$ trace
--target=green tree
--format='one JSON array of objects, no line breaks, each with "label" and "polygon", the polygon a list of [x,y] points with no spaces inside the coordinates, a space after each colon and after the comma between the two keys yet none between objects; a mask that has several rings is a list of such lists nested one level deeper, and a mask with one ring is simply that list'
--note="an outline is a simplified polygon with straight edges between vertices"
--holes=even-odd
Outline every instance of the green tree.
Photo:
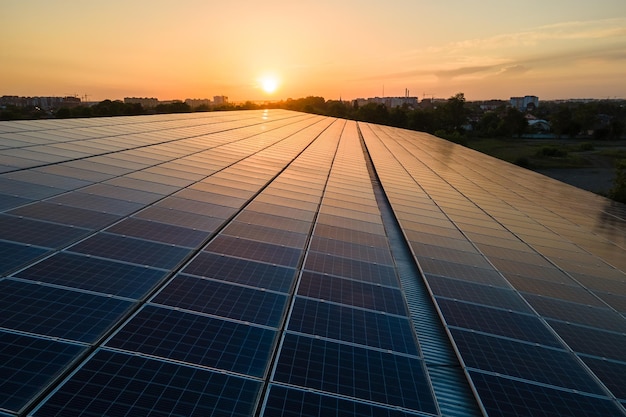
[{"label": "green tree", "polygon": [[508,136],[515,135],[520,136],[525,133],[528,127],[528,122],[524,114],[516,109],[512,107],[507,109],[505,116],[502,119],[500,125],[500,134],[503,136]]},{"label": "green tree", "polygon": [[462,126],[466,124],[468,113],[465,107],[465,100],[464,93],[458,93],[454,96],[449,98],[443,106],[442,106],[440,115],[443,125],[442,127],[445,131],[452,132],[456,131],[463,134],[463,130]]}]

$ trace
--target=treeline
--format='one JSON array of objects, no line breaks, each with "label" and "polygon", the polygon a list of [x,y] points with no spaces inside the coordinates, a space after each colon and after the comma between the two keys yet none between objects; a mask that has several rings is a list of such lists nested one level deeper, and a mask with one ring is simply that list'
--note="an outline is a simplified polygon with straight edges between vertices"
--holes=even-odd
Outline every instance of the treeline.
[{"label": "treeline", "polygon": [[532,118],[544,120],[551,126],[548,132],[560,137],[590,136],[596,139],[618,139],[626,133],[626,101],[609,100],[588,102],[542,102],[540,106],[528,112],[522,112],[503,103],[499,108],[483,110],[480,102],[466,102],[463,92],[459,93],[445,101],[420,105],[415,109],[405,106],[388,109],[384,104],[369,103],[363,106],[340,101],[326,101],[321,97],[309,97],[280,103],[282,108],[323,115],[350,119],[427,132],[445,138],[462,142],[473,137],[491,138],[520,136],[524,134],[541,132],[530,125],[528,115]]},{"label": "treeline", "polygon": [[522,112],[503,103],[500,107],[483,110],[479,102],[466,102],[463,92],[459,93],[441,102],[421,102],[417,109],[408,106],[389,108],[385,104],[370,103],[360,106],[353,102],[329,100],[316,96],[259,104],[248,101],[242,104],[226,104],[218,106],[192,108],[183,101],[157,105],[154,109],[145,109],[139,104],[129,104],[119,100],[106,100],[91,106],[64,107],[50,113],[37,108],[8,106],[0,111],[0,120],[50,118],[93,117],[172,113],[182,113],[196,111],[213,111],[279,108],[380,124],[426,132],[461,143],[473,137],[495,138],[520,136],[524,134],[541,132],[529,125],[527,113],[533,118],[547,121],[550,127],[548,132],[558,137],[590,136],[595,139],[618,139],[626,133],[626,101],[608,100],[582,103],[572,102],[559,103],[553,102],[542,102],[540,106],[528,112]]}]

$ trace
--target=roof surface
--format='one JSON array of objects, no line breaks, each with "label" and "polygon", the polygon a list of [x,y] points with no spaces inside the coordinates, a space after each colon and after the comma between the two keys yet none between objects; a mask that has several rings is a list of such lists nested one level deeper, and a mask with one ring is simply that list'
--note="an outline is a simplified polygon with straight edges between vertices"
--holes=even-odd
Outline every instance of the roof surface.
[{"label": "roof surface", "polygon": [[626,206],[423,133],[281,110],[81,119],[0,122],[0,375],[0,415],[171,416],[213,415],[502,416],[626,416]]}]

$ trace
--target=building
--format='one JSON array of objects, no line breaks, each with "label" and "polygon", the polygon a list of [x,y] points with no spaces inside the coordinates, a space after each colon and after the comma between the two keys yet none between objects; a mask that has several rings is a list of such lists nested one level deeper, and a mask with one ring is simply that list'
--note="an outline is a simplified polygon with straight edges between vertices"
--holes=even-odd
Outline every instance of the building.
[{"label": "building", "polygon": [[539,103],[538,97],[534,96],[526,96],[522,97],[510,97],[510,105],[520,111],[531,111],[538,107]]},{"label": "building", "polygon": [[56,96],[38,96],[32,97],[10,96],[4,96],[0,97],[0,106],[32,107],[38,107],[44,110],[57,109],[63,107],[76,107],[82,104],[80,98],[73,96],[58,97]]},{"label": "building", "polygon": [[202,106],[209,107],[211,104],[211,100],[207,99],[186,99],[185,102],[189,107],[194,108],[200,107]]},{"label": "building", "polygon": [[228,103],[228,97],[226,96],[214,96],[213,100],[213,104],[216,106],[223,105]]},{"label": "building", "polygon": [[139,97],[125,97],[124,99],[124,103],[127,104],[139,104],[144,108],[152,108],[156,107],[159,103],[159,101],[157,98]]},{"label": "building", "polygon": [[82,119],[0,122],[3,167],[0,176],[0,376],[0,416],[386,416],[390,417],[475,416],[626,416],[626,206],[424,133],[283,110],[256,110]]},{"label": "building", "polygon": [[406,96],[402,97],[384,97],[362,98],[358,98],[353,101],[360,107],[371,103],[384,105],[388,108],[393,108],[407,106],[412,108],[416,108],[418,104],[418,97],[413,97]]}]

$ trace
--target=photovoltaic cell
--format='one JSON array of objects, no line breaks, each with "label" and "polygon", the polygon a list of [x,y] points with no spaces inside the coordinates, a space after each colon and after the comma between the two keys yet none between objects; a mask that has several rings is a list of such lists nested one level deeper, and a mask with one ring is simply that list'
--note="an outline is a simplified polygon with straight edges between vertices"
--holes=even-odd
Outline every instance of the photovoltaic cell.
[{"label": "photovoltaic cell", "polygon": [[466,331],[451,329],[452,335],[466,366],[504,375],[515,377],[580,391],[603,395],[601,388],[590,376],[570,352],[548,348],[532,344],[517,342],[497,337],[493,337]]},{"label": "photovoltaic cell", "polygon": [[107,342],[106,346],[143,353],[193,364],[226,370],[258,377],[263,377],[266,371],[276,332],[271,330],[195,314],[147,305],[111,339]]},{"label": "photovoltaic cell", "polygon": [[409,319],[381,313],[363,310],[297,297],[290,317],[288,329],[297,332],[360,344],[367,346],[419,356]]},{"label": "photovoltaic cell", "polygon": [[199,246],[209,236],[208,232],[181,227],[168,224],[134,218],[128,218],[107,229],[107,232],[128,236],[140,238],[162,243],[170,244],[192,248]]},{"label": "photovoltaic cell", "polygon": [[6,409],[16,413],[28,403],[34,396],[40,392],[74,360],[86,347],[80,345],[0,331],[0,373],[3,377],[0,381],[0,408]]},{"label": "photovoltaic cell", "polygon": [[111,234],[103,233],[99,233],[86,240],[70,248],[71,251],[81,253],[134,263],[136,264],[168,269],[175,267],[178,264],[190,253],[190,249],[132,238]]},{"label": "photovoltaic cell", "polygon": [[[0,211],[8,210],[32,202],[32,199],[23,198],[16,196],[0,193]],[[2,167],[0,165],[0,172],[2,171]]]},{"label": "photovoltaic cell", "polygon": [[561,345],[544,324],[536,317],[519,313],[465,303],[436,297],[437,302],[448,325],[494,334],[555,347],[561,347]]},{"label": "photovoltaic cell", "polygon": [[15,269],[41,256],[48,251],[47,249],[34,247],[29,245],[25,245],[16,243],[0,241],[0,258],[2,261],[0,264],[0,274],[6,274]]},{"label": "photovoltaic cell", "polygon": [[401,292],[397,289],[375,285],[303,271],[298,289],[298,294],[309,297],[323,299],[357,307],[361,307],[378,311],[384,311],[392,314],[407,315],[406,306]]},{"label": "photovoltaic cell", "polygon": [[133,217],[141,219],[152,220],[168,224],[211,232],[217,229],[224,221],[223,219],[176,210],[153,206],[150,206],[135,214]]},{"label": "photovoltaic cell", "polygon": [[89,230],[23,218],[5,215],[0,215],[0,239],[34,245],[52,248],[57,248],[68,244],[88,234]]},{"label": "photovoltaic cell", "polygon": [[5,279],[0,282],[0,309],[3,313],[0,317],[0,327],[55,337],[85,342],[93,342],[98,338],[119,319],[131,307],[131,302],[114,298],[60,289],[39,284],[32,284],[9,279]]},{"label": "photovoltaic cell", "polygon": [[282,292],[288,292],[292,285],[296,273],[295,269],[264,263],[221,255],[208,252],[201,252],[182,270],[184,273],[236,283]]},{"label": "photovoltaic cell", "polygon": [[413,358],[306,337],[287,334],[284,340],[273,380],[300,386],[372,401],[436,414],[434,400],[420,360]]},{"label": "photovoltaic cell", "polygon": [[296,248],[292,248],[255,241],[247,239],[240,239],[233,237],[220,235],[208,245],[205,250],[211,252],[234,256],[291,267],[297,266],[301,255],[301,250]]},{"label": "photovoltaic cell", "polygon": [[45,202],[37,202],[37,203],[15,209],[7,213],[31,218],[33,219],[42,220],[92,229],[100,228],[112,223],[117,220],[120,216],[106,213],[58,204],[53,204]]},{"label": "photovoltaic cell", "polygon": [[569,322],[621,333],[626,333],[626,321],[623,316],[607,308],[598,308],[585,305],[538,296],[532,295],[526,295],[525,297],[531,304],[536,311],[542,316]]},{"label": "photovoltaic cell", "polygon": [[597,359],[583,356],[582,358],[585,363],[602,381],[615,396],[623,402],[626,402],[626,362],[617,362],[604,359]]},{"label": "photovoltaic cell", "polygon": [[256,397],[260,388],[260,382],[224,374],[147,358],[104,350],[100,350],[32,414],[36,416],[63,416],[79,414],[85,416],[122,415],[167,417],[172,416],[195,416],[202,417],[211,415],[246,416],[252,415]]},{"label": "photovoltaic cell", "polygon": [[222,232],[223,234],[242,238],[246,238],[259,241],[301,249],[303,249],[307,239],[307,234],[290,232],[279,229],[239,222],[236,221],[229,224]]},{"label": "photovoltaic cell", "polygon": [[16,276],[34,281],[38,281],[103,293],[138,299],[142,297],[166,275],[167,271],[141,266],[134,265],[70,253],[60,252],[20,272]]},{"label": "photovoltaic cell", "polygon": [[359,261],[346,258],[309,251],[306,258],[304,269],[316,272],[345,277],[366,282],[391,286],[398,286],[399,284],[395,271],[392,266]]},{"label": "photovoltaic cell", "polygon": [[74,191],[69,193],[58,196],[48,201],[54,203],[77,207],[84,209],[103,212],[123,216],[128,215],[138,210],[143,207],[143,204],[135,202],[128,201],[92,194]]},{"label": "photovoltaic cell", "polygon": [[393,408],[387,408],[366,403],[331,396],[309,391],[295,389],[272,384],[269,393],[262,416],[303,417],[333,416],[338,417],[409,417],[418,415]]},{"label": "photovoltaic cell", "polygon": [[608,399],[559,390],[487,374],[475,372],[469,372],[488,414],[506,417],[517,417],[521,415],[545,417],[560,416],[576,416],[595,417],[616,416],[621,414],[617,406]]},{"label": "photovoltaic cell", "polygon": [[393,263],[389,249],[387,248],[370,247],[370,246],[354,244],[343,241],[324,238],[318,236],[314,236],[311,241],[310,250],[328,254],[334,254],[341,257],[350,258],[357,260],[366,261],[389,265]]},{"label": "photovoltaic cell", "polygon": [[574,351],[587,354],[616,360],[626,362],[626,350],[623,349],[626,344],[626,334],[610,332],[552,320],[548,320],[549,325],[557,332]]},{"label": "photovoltaic cell", "polygon": [[283,294],[243,287],[222,282],[178,274],[151,302],[234,319],[246,322],[251,322],[276,327],[284,311],[287,297]]},{"label": "photovoltaic cell", "polygon": [[358,230],[321,224],[316,224],[314,235],[321,237],[349,242],[362,245],[384,248],[388,246],[388,242],[384,236],[377,234],[362,232]]},{"label": "photovoltaic cell", "polygon": [[456,279],[451,279],[437,276],[429,275],[427,280],[434,295],[457,299],[483,304],[490,306],[510,309],[522,312],[531,313],[532,311],[519,295],[512,290],[467,282]]}]

